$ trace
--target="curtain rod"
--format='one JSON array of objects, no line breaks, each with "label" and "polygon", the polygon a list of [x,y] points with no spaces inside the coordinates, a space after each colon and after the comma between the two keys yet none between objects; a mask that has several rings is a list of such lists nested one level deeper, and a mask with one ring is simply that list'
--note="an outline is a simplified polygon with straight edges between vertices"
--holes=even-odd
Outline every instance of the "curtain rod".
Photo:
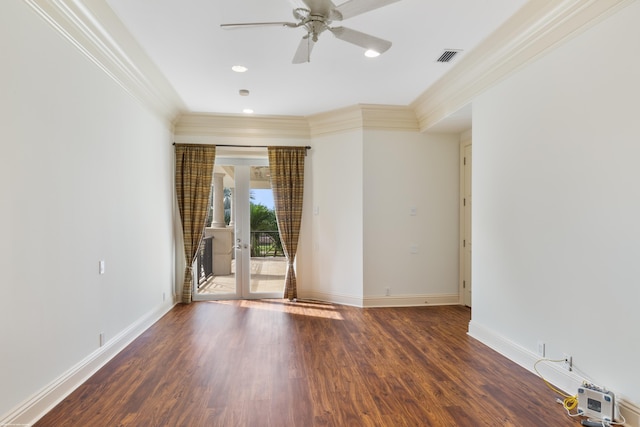
[{"label": "curtain rod", "polygon": [[[246,145],[226,144],[212,144],[210,145],[215,145],[217,147],[225,147],[244,148],[267,148],[270,146],[262,145]],[[311,146],[305,146],[304,148],[308,150],[312,148]],[[176,144],[174,141],[173,145],[175,146]]]}]

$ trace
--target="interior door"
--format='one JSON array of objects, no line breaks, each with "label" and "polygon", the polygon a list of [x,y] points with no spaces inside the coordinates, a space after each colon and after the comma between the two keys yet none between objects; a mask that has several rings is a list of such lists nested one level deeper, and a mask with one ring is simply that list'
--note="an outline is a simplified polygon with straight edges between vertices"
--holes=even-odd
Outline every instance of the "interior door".
[{"label": "interior door", "polygon": [[[194,280],[194,300],[283,298],[286,261],[281,247],[274,210],[267,159],[217,158],[215,169],[210,213],[200,254],[197,260],[202,260],[199,265],[193,266],[197,276]],[[213,266],[207,270],[207,262]],[[216,186],[221,190],[216,194]]]},{"label": "interior door", "polygon": [[464,148],[464,199],[463,203],[464,221],[463,252],[464,259],[463,264],[464,271],[463,294],[463,300],[465,305],[471,307],[472,301],[472,277],[471,273],[472,269],[472,220],[471,222],[472,214],[472,181],[471,177],[472,165],[472,146],[467,144]]}]

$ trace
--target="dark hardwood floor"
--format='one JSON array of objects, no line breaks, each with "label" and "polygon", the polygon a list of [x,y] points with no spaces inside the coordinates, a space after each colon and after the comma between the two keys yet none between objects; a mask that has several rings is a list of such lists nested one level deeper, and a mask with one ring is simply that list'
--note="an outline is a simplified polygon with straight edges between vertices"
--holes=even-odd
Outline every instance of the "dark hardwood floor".
[{"label": "dark hardwood floor", "polygon": [[466,335],[471,310],[458,306],[363,309],[329,304],[263,300],[250,301],[203,302],[177,306],[38,422],[35,426],[142,426],[146,427],[163,426],[412,426],[579,426],[579,422],[568,417],[551,392],[539,378]]}]

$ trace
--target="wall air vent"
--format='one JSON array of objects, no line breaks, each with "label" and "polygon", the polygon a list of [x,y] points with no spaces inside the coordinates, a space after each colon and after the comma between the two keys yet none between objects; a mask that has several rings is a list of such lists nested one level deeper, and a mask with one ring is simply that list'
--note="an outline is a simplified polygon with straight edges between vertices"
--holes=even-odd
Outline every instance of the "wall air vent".
[{"label": "wall air vent", "polygon": [[448,49],[443,51],[443,52],[437,60],[436,62],[447,63],[452,61],[461,50],[456,50]]}]

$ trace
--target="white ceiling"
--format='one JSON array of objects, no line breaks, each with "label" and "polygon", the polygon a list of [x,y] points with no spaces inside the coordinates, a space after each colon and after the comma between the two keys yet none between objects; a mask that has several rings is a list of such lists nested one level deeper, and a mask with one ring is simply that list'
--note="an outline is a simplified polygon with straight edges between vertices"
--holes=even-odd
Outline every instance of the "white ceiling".
[{"label": "white ceiling", "polygon": [[[389,51],[375,59],[365,58],[361,48],[337,39],[330,33],[323,33],[313,51],[310,63],[293,65],[291,61],[300,40],[305,33],[303,28],[265,27],[223,30],[219,24],[262,21],[293,21],[292,7],[304,5],[299,0],[107,0],[107,2],[175,89],[190,112],[225,113],[241,113],[244,108],[251,108],[259,115],[284,115],[305,116],[360,104],[408,105],[456,64],[444,64],[435,62],[444,49],[462,49],[461,57],[469,52],[520,8],[528,0],[403,0],[334,25],[341,25],[391,41],[393,45]],[[457,129],[469,125],[470,111],[469,107],[453,116],[455,124],[449,127],[445,124],[442,129]],[[243,64],[250,69],[244,74],[233,73],[230,66]],[[240,88],[251,92],[248,97],[239,96]]]}]

